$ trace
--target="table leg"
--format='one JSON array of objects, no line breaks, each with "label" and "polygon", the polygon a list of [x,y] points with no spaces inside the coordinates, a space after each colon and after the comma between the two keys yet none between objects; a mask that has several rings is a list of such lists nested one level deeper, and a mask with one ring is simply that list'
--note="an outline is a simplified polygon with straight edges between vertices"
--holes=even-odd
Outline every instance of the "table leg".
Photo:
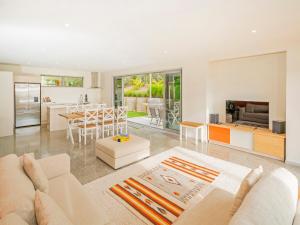
[{"label": "table leg", "polygon": [[198,145],[198,129],[200,128],[196,128],[195,131],[195,145]]},{"label": "table leg", "polygon": [[74,143],[74,141],[71,127],[70,122],[68,122],[68,130],[67,128],[68,132],[68,138],[69,136],[73,145]]},{"label": "table leg", "polygon": [[204,137],[205,131],[204,127],[205,128],[203,125],[200,129],[201,129],[201,141],[203,144],[204,141]]},{"label": "table leg", "polygon": [[68,140],[70,136],[69,135],[69,130],[70,122],[71,121],[67,120],[67,130],[66,128],[67,134],[67,140]]},{"label": "table leg", "polygon": [[188,130],[186,126],[185,128],[185,139],[187,142],[188,134]]},{"label": "table leg", "polygon": [[180,141],[182,141],[183,129],[183,128],[180,124]]}]

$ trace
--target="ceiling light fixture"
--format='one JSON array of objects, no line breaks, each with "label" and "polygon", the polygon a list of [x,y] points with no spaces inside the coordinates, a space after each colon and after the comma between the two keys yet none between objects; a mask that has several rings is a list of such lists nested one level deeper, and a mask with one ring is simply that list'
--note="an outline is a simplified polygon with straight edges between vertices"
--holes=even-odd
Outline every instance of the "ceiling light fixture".
[{"label": "ceiling light fixture", "polygon": [[255,30],[250,31],[253,33],[254,33],[258,32]]},{"label": "ceiling light fixture", "polygon": [[71,24],[66,23],[64,25],[67,29],[70,25]]}]

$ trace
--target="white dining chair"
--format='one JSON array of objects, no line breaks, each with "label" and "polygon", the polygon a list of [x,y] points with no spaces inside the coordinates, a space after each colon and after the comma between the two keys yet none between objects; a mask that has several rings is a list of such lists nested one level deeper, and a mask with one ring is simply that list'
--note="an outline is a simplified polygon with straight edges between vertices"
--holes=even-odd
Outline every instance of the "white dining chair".
[{"label": "white dining chair", "polygon": [[114,134],[114,128],[115,126],[114,121],[115,123],[114,108],[112,107],[107,107],[100,110],[101,111],[100,122],[99,122],[102,134],[102,138],[106,137],[105,136],[105,132],[107,132],[108,137],[110,135],[110,131],[111,131],[113,136]]},{"label": "white dining chair", "polygon": [[87,135],[90,135],[92,141],[94,133],[95,130],[95,134],[97,140],[99,136],[98,133],[99,129],[98,120],[99,120],[98,115],[98,108],[85,108],[84,113],[84,115],[82,123],[77,126],[78,128],[78,133],[79,143],[81,143],[81,139],[83,136],[84,140],[84,141],[85,146],[87,142]]},{"label": "white dining chair", "polygon": [[119,132],[122,134],[124,127],[125,129],[126,135],[128,131],[127,116],[127,111],[128,111],[126,106],[118,106],[116,112],[116,132],[118,136]]},{"label": "white dining chair", "polygon": [[[82,123],[83,122],[76,119],[68,119],[67,122],[67,139],[71,139],[72,144],[74,144],[74,140],[73,138],[72,131],[73,129],[77,129],[78,125]],[[66,108],[66,114],[77,113],[81,111],[83,111],[82,110],[77,103],[75,106],[74,104],[70,105],[67,105]]]}]

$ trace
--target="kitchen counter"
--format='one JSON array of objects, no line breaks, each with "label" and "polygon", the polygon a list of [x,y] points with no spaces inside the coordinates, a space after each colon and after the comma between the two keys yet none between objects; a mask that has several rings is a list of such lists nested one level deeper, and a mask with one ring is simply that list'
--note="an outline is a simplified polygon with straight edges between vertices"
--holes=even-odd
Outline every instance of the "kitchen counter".
[{"label": "kitchen counter", "polygon": [[67,128],[67,123],[66,119],[62,118],[59,114],[66,113],[66,106],[64,105],[52,105],[47,107],[47,127],[49,131],[64,130]]},{"label": "kitchen counter", "polygon": [[[64,108],[65,110],[66,105],[70,105],[74,103],[59,103],[47,102],[43,102],[41,105],[41,122],[42,124],[46,124],[47,125],[49,121],[48,118],[48,108],[51,109],[55,109]],[[74,105],[76,105],[75,102]]]},{"label": "kitchen counter", "polygon": [[[75,106],[78,104],[74,103],[44,103],[46,106],[47,117],[46,120],[48,130],[50,131],[65,130],[67,127],[67,120],[59,115],[59,114],[63,114],[66,113],[66,108],[69,106]],[[85,106],[88,106],[90,104],[85,104]]]}]

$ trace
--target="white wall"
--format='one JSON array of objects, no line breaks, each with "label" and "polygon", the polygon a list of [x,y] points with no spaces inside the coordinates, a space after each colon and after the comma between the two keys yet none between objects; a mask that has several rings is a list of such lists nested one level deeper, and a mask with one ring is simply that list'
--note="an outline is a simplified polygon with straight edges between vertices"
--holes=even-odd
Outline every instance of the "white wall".
[{"label": "white wall", "polygon": [[189,120],[201,122],[205,122],[206,118],[206,87],[207,65],[207,61],[203,60],[204,61],[189,62],[185,62],[174,65],[164,65],[166,66],[156,65],[148,66],[132,69],[117,71],[107,72],[102,74],[102,82],[103,86],[102,95],[102,100],[108,104],[112,104],[113,82],[113,76],[124,75],[147,72],[151,72],[169,70],[177,69],[182,68],[182,96],[183,120]]},{"label": "white wall", "polygon": [[287,82],[286,115],[287,129],[286,134],[287,132],[286,155],[286,160],[288,163],[300,165],[300,136],[299,132],[300,124],[300,45],[296,46],[290,47],[287,52]]},{"label": "white wall", "polygon": [[41,93],[42,97],[47,96],[51,97],[52,101],[62,103],[67,103],[78,102],[80,94],[84,94],[87,93],[89,98],[89,102],[101,102],[101,89],[90,89],[91,85],[91,72],[85,71],[71,70],[51,68],[46,68],[27,66],[0,64],[0,69],[4,69],[8,71],[12,71],[14,74],[14,82],[41,82],[40,74],[56,75],[77,76],[84,76],[84,88],[48,87],[42,87]]},{"label": "white wall", "polygon": [[270,122],[270,128],[272,125],[272,120],[285,120],[286,116],[285,108],[286,102],[286,53],[285,52],[270,54],[233,59],[211,62],[209,64],[208,89],[208,113],[220,113],[220,122],[225,122],[226,113],[225,110],[225,100],[237,100],[262,101],[269,102],[270,112],[269,116]]},{"label": "white wall", "polygon": [[13,135],[14,127],[14,107],[13,78],[13,74],[12,72],[0,71],[0,103],[1,101],[0,108],[0,137],[5,136]]}]

